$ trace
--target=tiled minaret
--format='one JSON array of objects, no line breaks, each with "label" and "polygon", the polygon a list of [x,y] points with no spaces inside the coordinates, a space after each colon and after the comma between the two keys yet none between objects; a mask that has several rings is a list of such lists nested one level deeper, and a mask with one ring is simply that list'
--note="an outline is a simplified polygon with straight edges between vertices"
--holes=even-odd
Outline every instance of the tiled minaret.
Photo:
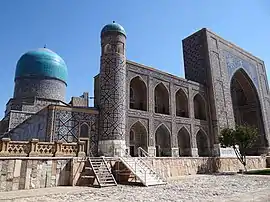
[{"label": "tiled minaret", "polygon": [[126,58],[125,54],[126,36],[124,28],[120,25],[114,22],[104,27],[101,32],[101,47],[102,51],[101,55],[100,76],[100,121],[99,125],[100,129],[99,140],[99,154],[107,156],[122,156],[124,153],[126,148],[125,139],[126,117]]}]

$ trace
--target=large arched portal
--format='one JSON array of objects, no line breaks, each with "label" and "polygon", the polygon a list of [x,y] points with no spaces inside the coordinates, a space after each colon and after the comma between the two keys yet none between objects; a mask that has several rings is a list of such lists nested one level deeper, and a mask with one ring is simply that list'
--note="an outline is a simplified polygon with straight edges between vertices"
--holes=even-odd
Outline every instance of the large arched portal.
[{"label": "large arched portal", "polygon": [[238,69],[234,74],[231,81],[231,88],[230,86],[231,92],[232,100],[234,115],[236,125],[243,125],[245,124],[256,127],[258,130],[260,135],[259,135],[258,139],[254,145],[253,148],[248,151],[248,155],[256,155],[261,154],[259,150],[266,146],[266,142],[264,132],[262,117],[261,109],[257,91],[253,83],[247,74],[243,69]]},{"label": "large arched portal", "polygon": [[130,131],[130,135],[129,139],[130,143],[130,155],[133,156],[138,156],[138,148],[140,147],[147,151],[147,132],[146,128],[142,125],[142,123],[138,121],[131,127]]},{"label": "large arched portal", "polygon": [[171,146],[170,133],[166,126],[162,124],[163,125],[160,125],[156,131],[155,136],[156,152],[156,156],[158,157],[167,156],[171,156]]},{"label": "large arched portal", "polygon": [[130,108],[133,109],[141,110],[146,111],[147,109],[147,89],[145,84],[142,80],[141,77],[137,76],[138,77],[133,78],[130,83]]},{"label": "large arched portal", "polygon": [[165,86],[161,83],[157,85],[154,92],[155,100],[155,113],[169,114],[169,95],[168,91]]}]

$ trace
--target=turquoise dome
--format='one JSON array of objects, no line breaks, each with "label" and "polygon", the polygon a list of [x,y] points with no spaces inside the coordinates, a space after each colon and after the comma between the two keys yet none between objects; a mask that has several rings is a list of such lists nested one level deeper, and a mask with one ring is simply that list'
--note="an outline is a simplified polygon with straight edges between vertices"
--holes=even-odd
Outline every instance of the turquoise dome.
[{"label": "turquoise dome", "polygon": [[102,30],[101,33],[102,34],[108,32],[119,32],[125,35],[126,37],[126,33],[124,29],[120,24],[117,23],[116,24],[114,20],[113,23],[105,25]]},{"label": "turquoise dome", "polygon": [[58,55],[52,51],[46,48],[41,48],[39,49],[27,52],[21,56],[18,62],[17,63],[16,69],[15,78],[26,77],[46,77],[55,78],[63,81],[67,84],[67,67],[63,59]]}]

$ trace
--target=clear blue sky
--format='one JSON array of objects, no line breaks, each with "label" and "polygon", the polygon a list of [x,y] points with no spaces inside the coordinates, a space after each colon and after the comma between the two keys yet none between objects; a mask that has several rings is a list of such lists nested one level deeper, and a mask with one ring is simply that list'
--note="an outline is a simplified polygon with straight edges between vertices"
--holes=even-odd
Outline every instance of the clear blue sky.
[{"label": "clear blue sky", "polygon": [[204,27],[208,28],[224,38],[232,42],[264,60],[269,74],[270,68],[270,1],[266,0],[225,0],[221,1],[213,0],[138,0],[134,1],[122,0],[71,0],[0,0],[0,93],[0,114],[4,111],[6,102],[13,95],[15,67],[18,59],[25,51],[41,47],[45,44],[52,50],[56,52],[64,59],[68,66],[69,74],[67,94],[67,101],[73,96],[80,96],[83,91],[89,91],[93,96],[93,78],[99,71],[100,49],[100,31],[104,25],[114,20],[122,25],[127,33],[127,58],[179,76],[184,77],[182,47],[181,40],[192,33]]}]

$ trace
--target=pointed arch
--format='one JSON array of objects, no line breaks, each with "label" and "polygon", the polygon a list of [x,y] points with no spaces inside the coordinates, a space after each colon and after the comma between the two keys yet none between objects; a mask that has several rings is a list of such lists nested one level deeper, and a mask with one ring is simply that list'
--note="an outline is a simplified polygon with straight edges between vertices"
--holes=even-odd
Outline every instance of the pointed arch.
[{"label": "pointed arch", "polygon": [[179,155],[180,156],[191,156],[191,149],[190,134],[188,130],[187,130],[185,126],[184,126],[178,131],[177,140],[178,138]]},{"label": "pointed arch", "polygon": [[189,117],[188,102],[188,98],[186,94],[183,90],[183,89],[180,88],[176,93],[175,95],[176,107],[176,116],[185,117]]},{"label": "pointed arch", "polygon": [[167,89],[163,83],[161,82],[156,86],[154,91],[155,103],[155,113],[168,114],[169,114],[169,93]]},{"label": "pointed arch", "polygon": [[194,113],[195,119],[206,120],[206,105],[205,101],[201,95],[199,94],[201,93],[197,93],[194,97],[193,99],[194,107]]},{"label": "pointed arch", "polygon": [[80,126],[80,137],[87,138],[89,138],[90,132],[90,128],[88,124],[86,123],[82,123]]},{"label": "pointed arch", "polygon": [[171,136],[170,131],[165,124],[160,124],[157,128],[155,132],[155,140],[156,152],[156,156],[160,157],[161,156],[171,156]]},{"label": "pointed arch", "polygon": [[[138,156],[138,155],[137,151],[139,147],[142,147],[146,152],[147,150],[147,145],[148,135],[147,130],[143,124],[139,121],[137,121],[131,126],[130,131],[129,146],[130,144],[130,155],[133,156]],[[131,136],[133,136],[133,139],[131,139]]]},{"label": "pointed arch", "polygon": [[147,111],[147,88],[145,83],[140,76],[135,76],[137,77],[132,78],[130,82],[130,108],[140,110]]},{"label": "pointed arch", "polygon": [[199,129],[196,135],[196,140],[198,152],[198,155],[201,157],[205,157],[210,156],[210,152],[209,143],[208,137],[204,130],[200,129]]},{"label": "pointed arch", "polygon": [[261,154],[260,150],[265,147],[268,143],[265,134],[262,116],[261,106],[257,89],[252,80],[244,69],[240,68],[241,69],[236,70],[231,78],[230,87],[232,101],[232,105],[234,114],[235,122],[236,125],[242,125],[246,124],[258,128],[260,134],[256,142],[253,147],[247,151],[248,155],[259,155]]}]

